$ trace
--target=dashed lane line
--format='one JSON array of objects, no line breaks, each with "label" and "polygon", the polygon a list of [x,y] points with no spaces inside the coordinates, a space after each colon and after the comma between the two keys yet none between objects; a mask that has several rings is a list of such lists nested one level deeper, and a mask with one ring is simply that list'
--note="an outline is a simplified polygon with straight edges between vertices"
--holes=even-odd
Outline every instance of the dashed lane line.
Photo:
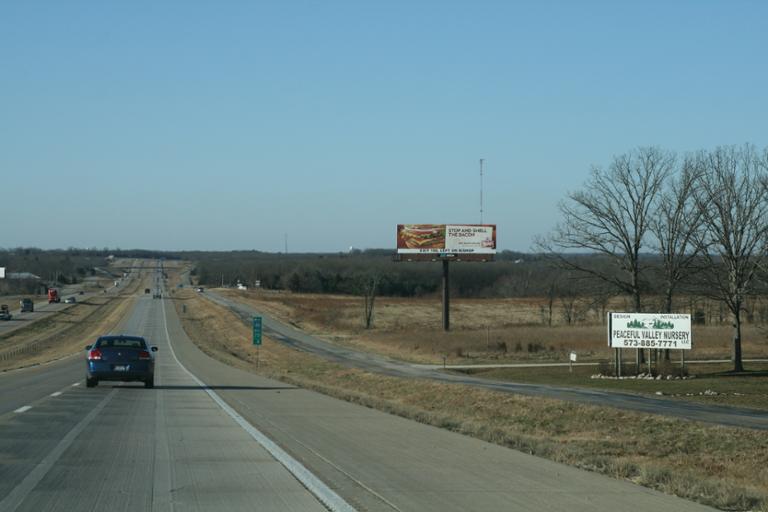
[{"label": "dashed lane line", "polygon": [[51,452],[39,463],[27,475],[0,503],[0,510],[6,512],[11,512],[15,511],[54,465],[65,451],[107,404],[113,397],[118,390],[115,388],[103,398],[101,402],[93,409],[74,427],[70,430]]}]

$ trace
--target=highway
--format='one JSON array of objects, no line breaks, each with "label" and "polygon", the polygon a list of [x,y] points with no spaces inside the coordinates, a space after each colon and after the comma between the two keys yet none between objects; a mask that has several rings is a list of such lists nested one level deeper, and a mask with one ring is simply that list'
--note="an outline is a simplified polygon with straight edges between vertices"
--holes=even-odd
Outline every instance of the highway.
[{"label": "highway", "polygon": [[146,389],[140,384],[101,383],[95,388],[84,388],[84,355],[75,356],[47,365],[0,374],[0,512],[31,511],[240,511],[306,511],[321,510],[394,511],[589,511],[644,510],[686,512],[712,509],[625,482],[583,471],[264,378],[226,366],[202,353],[187,337],[169,300],[140,295],[116,331],[146,336],[157,347],[155,389]]},{"label": "highway", "polygon": [[439,367],[404,362],[371,353],[359,351],[325,341],[285,324],[262,312],[257,311],[249,306],[207,290],[202,295],[212,301],[227,308],[240,317],[249,326],[254,315],[263,316],[265,334],[277,341],[286,345],[344,365],[396,377],[432,379],[443,382],[470,385],[498,391],[565,400],[595,405],[608,406],[645,413],[664,415],[722,425],[767,430],[768,426],[768,413],[759,410],[704,404],[686,401],[651,397],[635,394],[584,388],[508,382],[439,371]]},{"label": "highway", "polygon": [[135,266],[128,269],[128,276],[120,280],[121,286],[116,286],[112,285],[97,292],[94,291],[86,292],[82,295],[78,294],[83,288],[82,284],[68,286],[60,289],[60,294],[61,302],[48,304],[47,298],[38,299],[34,304],[34,312],[21,313],[19,302],[8,304],[13,318],[9,321],[4,321],[0,322],[0,336],[4,336],[65,310],[75,306],[72,304],[66,304],[64,301],[67,297],[74,296],[78,302],[82,302],[93,296],[105,293],[112,294],[116,293],[129,284],[136,276],[138,271]]}]

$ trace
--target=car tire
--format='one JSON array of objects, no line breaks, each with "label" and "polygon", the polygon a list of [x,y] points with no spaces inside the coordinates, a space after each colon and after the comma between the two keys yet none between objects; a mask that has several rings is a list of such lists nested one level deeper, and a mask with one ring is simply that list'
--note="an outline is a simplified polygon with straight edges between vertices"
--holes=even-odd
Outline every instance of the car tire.
[{"label": "car tire", "polygon": [[86,378],[86,387],[90,387],[88,388],[94,387],[98,384],[98,380],[94,378]]},{"label": "car tire", "polygon": [[145,385],[145,388],[153,388],[154,386],[154,377],[152,377],[144,381]]}]

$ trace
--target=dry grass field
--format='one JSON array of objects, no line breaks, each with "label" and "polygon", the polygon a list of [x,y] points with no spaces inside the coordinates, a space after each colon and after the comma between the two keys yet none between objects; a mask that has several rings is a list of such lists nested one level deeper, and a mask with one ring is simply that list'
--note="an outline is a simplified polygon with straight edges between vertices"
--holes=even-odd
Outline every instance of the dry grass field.
[{"label": "dry grass field", "polygon": [[[185,329],[196,344],[211,356],[237,367],[325,393],[346,400],[479,438],[490,442],[636,483],[727,510],[768,510],[768,432],[715,426],[601,407],[581,405],[554,400],[521,396],[429,381],[388,377],[348,368],[287,348],[266,337],[260,351],[260,368],[256,368],[256,349],[250,343],[250,328],[229,311],[188,290],[179,290],[173,298]],[[312,323],[303,318],[299,325],[321,328],[320,318],[334,326],[337,321],[328,311],[338,311],[338,324],[348,323],[350,332],[354,333],[355,299],[344,298],[280,297],[268,298],[248,293],[249,300],[282,319],[301,311],[311,313]],[[416,305],[417,312],[402,312],[411,319],[406,322],[401,315],[380,315],[378,327],[397,320],[403,332],[410,333],[410,322],[424,322],[428,329],[435,329],[429,314],[436,308],[428,300]],[[402,301],[390,301],[390,308],[403,308]],[[381,300],[381,310],[386,310],[386,300]]]},{"label": "dry grass field", "polygon": [[[363,328],[363,298],[351,296],[318,295],[256,290],[242,291],[226,289],[217,291],[301,328],[306,331],[337,343],[350,345],[410,361],[440,364],[446,355],[448,363],[538,361],[566,361],[570,351],[576,351],[580,361],[609,360],[613,353],[608,349],[602,311],[589,310],[586,305],[574,306],[575,310],[585,312],[573,325],[567,325],[564,319],[569,306],[557,302],[553,309],[553,326],[548,325],[548,307],[544,299],[454,299],[451,304],[451,332],[442,331],[440,300],[435,298],[376,298],[373,329]],[[694,348],[685,357],[698,359],[729,358],[732,329],[727,325],[694,325],[693,330]],[[743,330],[743,352],[745,358],[768,358],[768,326],[748,323]],[[625,307],[623,300],[616,300],[608,305],[616,310]]]}]

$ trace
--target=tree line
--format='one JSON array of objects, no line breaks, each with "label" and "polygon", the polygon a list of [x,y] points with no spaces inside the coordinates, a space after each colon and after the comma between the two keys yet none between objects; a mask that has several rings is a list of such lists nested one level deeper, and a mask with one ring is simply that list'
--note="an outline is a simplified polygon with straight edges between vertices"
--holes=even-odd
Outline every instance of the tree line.
[{"label": "tree line", "polygon": [[[748,298],[766,292],[766,265],[768,253],[768,147],[761,152],[751,145],[721,147],[680,156],[673,152],[654,147],[641,148],[615,157],[607,168],[594,167],[583,189],[570,193],[560,204],[561,221],[549,235],[538,240],[537,247],[559,267],[599,283],[612,293],[632,296],[634,312],[644,311],[644,297],[660,293],[664,296],[664,311],[672,312],[673,297],[684,287],[721,302],[727,306],[733,321],[732,359],[735,371],[742,371],[741,343],[742,318]],[[570,251],[587,252],[603,256],[604,266],[588,266],[569,256]]]}]

